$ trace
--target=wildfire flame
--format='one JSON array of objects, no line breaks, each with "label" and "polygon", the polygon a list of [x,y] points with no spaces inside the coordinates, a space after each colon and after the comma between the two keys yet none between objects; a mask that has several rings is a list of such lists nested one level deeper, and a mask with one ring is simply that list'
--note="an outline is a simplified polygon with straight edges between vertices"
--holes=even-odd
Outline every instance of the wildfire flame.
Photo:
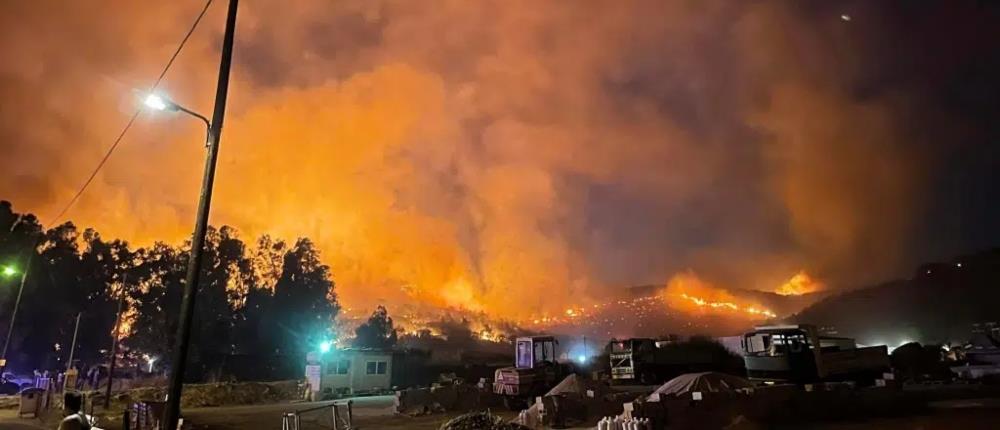
[{"label": "wildfire flame", "polygon": [[823,289],[824,285],[820,282],[815,280],[804,271],[800,271],[774,291],[776,294],[783,295],[800,295],[812,293]]},{"label": "wildfire flame", "polygon": [[719,309],[745,312],[754,315],[759,315],[771,318],[776,317],[776,314],[766,309],[753,306],[748,306],[742,307],[734,302],[713,302],[705,300],[695,296],[691,296],[685,293],[681,293],[681,297],[692,302],[699,307],[706,307],[714,309]]},{"label": "wildfire flame", "polygon": [[[517,326],[514,322],[494,319],[482,312],[474,312],[461,308],[440,308],[424,306],[405,306],[400,308],[391,308],[390,312],[397,334],[401,336],[449,338],[449,332],[442,327],[447,324],[454,328],[461,326],[465,328],[450,333],[465,336],[470,336],[479,340],[496,343],[509,341],[517,336]],[[357,327],[366,320],[369,314],[363,311],[345,307],[338,316],[340,339],[349,339]]]},{"label": "wildfire flame", "polygon": [[[554,327],[577,327],[590,323],[607,324],[610,318],[615,321],[621,313],[635,312],[643,308],[664,310],[664,305],[670,309],[697,315],[733,316],[753,320],[776,318],[777,314],[764,305],[713,285],[690,271],[673,276],[667,286],[655,295],[611,300],[584,304],[576,303],[557,311],[532,314],[522,318],[514,317],[502,320],[492,317],[488,312],[469,308],[482,309],[472,299],[471,283],[455,282],[448,285],[449,293],[458,296],[455,306],[440,307],[415,304],[404,306],[392,314],[400,335],[450,338],[447,332],[439,326],[442,321],[460,321],[468,329],[467,333],[478,340],[497,343],[510,341],[525,332],[550,330]],[[821,289],[822,285],[803,271],[796,274],[779,289],[786,294],[803,294]],[[357,314],[349,307],[344,309],[338,318],[349,322],[349,332],[368,315],[363,313]]]},{"label": "wildfire flame", "polygon": [[691,313],[702,313],[707,312],[737,315],[757,319],[774,318],[777,314],[762,306],[739,299],[730,293],[714,286],[696,276],[692,271],[676,275],[672,278],[661,294],[668,307]]}]

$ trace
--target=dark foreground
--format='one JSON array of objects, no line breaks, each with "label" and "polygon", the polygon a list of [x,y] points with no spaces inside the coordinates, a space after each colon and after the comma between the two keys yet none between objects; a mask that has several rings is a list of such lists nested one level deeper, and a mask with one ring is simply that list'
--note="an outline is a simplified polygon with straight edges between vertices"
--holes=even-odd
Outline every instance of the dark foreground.
[{"label": "dark foreground", "polygon": [[[908,430],[958,429],[963,430],[1000,429],[1000,398],[986,398],[939,401],[928,402],[927,407],[903,416],[868,418],[817,423],[800,423],[775,427],[737,420],[727,428],[734,430],[754,430],[768,428],[830,430],[867,430],[871,429]],[[232,430],[237,429],[258,430],[268,430],[281,428],[281,413],[295,410],[300,410],[322,406],[323,402],[310,403],[288,403],[264,405],[191,409],[184,413],[193,430]],[[415,417],[393,414],[392,396],[355,398],[355,424],[359,429],[386,430],[404,429],[425,430],[438,429],[442,424],[459,413],[439,414]],[[0,411],[0,430],[20,430],[53,429],[56,425],[47,425],[37,420],[16,419],[14,410]],[[329,415],[322,410],[303,415],[300,429],[306,430],[331,428]],[[119,422],[101,422],[100,427],[110,430],[121,429]],[[512,412],[498,411],[506,417],[513,417]]]}]

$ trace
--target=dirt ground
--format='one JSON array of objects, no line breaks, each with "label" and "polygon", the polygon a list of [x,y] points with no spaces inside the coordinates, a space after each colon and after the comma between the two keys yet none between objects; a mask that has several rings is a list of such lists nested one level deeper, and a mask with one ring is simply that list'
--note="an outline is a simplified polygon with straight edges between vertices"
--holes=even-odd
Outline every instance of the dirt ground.
[{"label": "dirt ground", "polygon": [[849,423],[834,423],[795,427],[813,430],[948,430],[956,429],[961,430],[994,430],[1000,428],[1000,410],[969,409],[944,412],[939,411],[933,413],[907,417],[886,418]]},{"label": "dirt ground", "polygon": [[[911,416],[870,419],[859,421],[799,425],[784,428],[819,430],[935,430],[940,429],[983,430],[1000,428],[1000,398],[932,402],[926,411]],[[282,412],[328,406],[330,402],[310,403],[284,403],[264,405],[203,408],[186,410],[184,414],[192,429],[203,430],[268,430],[280,428]],[[416,417],[400,416],[392,413],[392,398],[388,396],[360,398],[355,400],[355,427],[366,430],[394,430],[398,429],[431,430],[437,429],[445,422],[458,414],[438,414]],[[19,430],[52,429],[54,425],[46,426],[36,420],[16,419],[15,410],[2,410],[0,414],[0,430]],[[301,430],[330,429],[329,408],[322,408],[317,411],[302,413]],[[120,429],[120,422],[101,422],[100,427],[110,430]],[[764,427],[749,425],[736,427],[743,430],[756,430]],[[511,419],[514,413],[506,411],[493,411]]]},{"label": "dirt ground", "polygon": [[[899,430],[948,430],[952,429],[971,430],[1000,429],[1000,399],[979,399],[937,403],[921,414],[901,417],[870,419],[864,421],[824,423],[794,427],[815,430],[874,430],[878,429]],[[207,408],[191,410],[185,414],[197,430],[271,429],[280,428],[280,416],[282,411],[287,411],[290,405],[277,405],[248,406],[224,408]],[[404,429],[423,430],[436,430],[445,422],[459,413],[439,414],[416,417],[401,416],[392,414],[391,396],[358,399],[355,404],[355,426],[365,430],[400,430]],[[329,416],[326,410],[302,414],[301,430],[331,429]],[[303,409],[323,404],[298,404],[295,409]],[[493,411],[512,419],[514,414],[508,411]]]},{"label": "dirt ground", "polygon": [[984,430],[1000,429],[1000,399],[996,398],[989,399],[972,399],[931,402],[927,411],[923,413],[910,416],[873,419],[860,422],[847,422],[812,425],[805,427],[814,430],[870,430],[878,429],[897,430],[935,430],[939,429]]},{"label": "dirt ground", "polygon": [[[186,409],[182,413],[191,430],[272,430],[281,428],[281,415],[286,412],[318,409],[313,411],[301,413],[300,430],[329,430],[332,426],[329,405],[333,402],[299,402],[259,405],[199,408]],[[395,429],[436,430],[445,422],[460,413],[441,414],[413,417],[393,414],[393,396],[375,396],[354,399],[354,423],[357,428],[366,429]],[[55,428],[54,424],[48,426],[36,419],[17,419],[15,409],[0,410],[0,430],[27,430]],[[117,430],[121,428],[121,422],[105,420],[97,423],[102,429]],[[514,413],[507,411],[493,411],[509,419],[514,417]]]},{"label": "dirt ground", "polygon": [[[331,410],[322,406],[328,406],[331,402],[308,403],[192,409],[184,414],[196,430],[274,429],[281,428],[281,414],[292,410],[301,411],[319,408],[323,409],[300,413],[300,430],[331,429]],[[363,429],[408,429],[423,430],[438,429],[442,424],[461,413],[435,414],[416,417],[395,414],[392,395],[354,398],[353,414],[355,427]],[[509,419],[514,417],[514,413],[507,411],[494,411]]]}]

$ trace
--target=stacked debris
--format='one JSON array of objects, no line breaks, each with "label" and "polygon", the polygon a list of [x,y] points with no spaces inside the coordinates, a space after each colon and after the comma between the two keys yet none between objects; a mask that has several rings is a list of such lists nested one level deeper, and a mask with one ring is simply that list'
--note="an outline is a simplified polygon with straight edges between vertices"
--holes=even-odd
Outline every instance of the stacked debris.
[{"label": "stacked debris", "polygon": [[445,385],[437,385],[427,388],[416,388],[397,391],[394,400],[396,413],[411,415],[411,416],[450,411],[467,411],[498,406],[501,400],[489,387],[466,384],[457,379],[456,383]]},{"label": "stacked debris", "polygon": [[531,430],[526,427],[515,423],[508,423],[502,417],[486,412],[474,412],[461,415],[450,420],[441,426],[439,430]]},{"label": "stacked debris", "polygon": [[[296,399],[301,397],[301,392],[298,381],[262,382],[195,384],[185,384],[181,402],[183,408],[271,403]],[[140,401],[162,401],[166,396],[166,387],[146,387],[129,390],[125,392],[115,394],[112,400],[124,404]]]},{"label": "stacked debris", "polygon": [[[602,417],[610,415],[616,415],[621,412],[623,402],[620,397],[611,392],[610,387],[600,382],[584,378],[578,375],[573,374],[568,376],[543,396],[539,397],[532,406],[520,413],[514,422],[533,428],[544,426],[564,426],[580,424],[592,424]],[[634,395],[627,394],[629,400],[635,399]]]}]

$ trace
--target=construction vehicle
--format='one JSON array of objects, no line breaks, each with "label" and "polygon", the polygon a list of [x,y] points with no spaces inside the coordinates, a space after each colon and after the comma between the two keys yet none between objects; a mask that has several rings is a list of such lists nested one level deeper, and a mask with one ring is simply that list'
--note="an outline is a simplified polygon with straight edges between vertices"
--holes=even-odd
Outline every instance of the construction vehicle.
[{"label": "construction vehicle", "polygon": [[862,384],[871,384],[891,369],[886,345],[858,348],[853,338],[820,336],[815,326],[802,324],[758,327],[743,335],[744,361],[748,376],[752,381],[773,383],[778,382],[805,383],[843,381],[852,381]]},{"label": "construction vehicle", "polygon": [[739,361],[720,344],[711,339],[706,338],[701,340],[688,339],[683,342],[677,337],[667,340],[659,340],[648,338],[633,338],[622,340],[612,340],[608,345],[612,382],[618,384],[658,384],[684,373],[713,370],[724,371],[740,366]]},{"label": "construction vehicle", "polygon": [[633,338],[622,340],[614,340],[610,342],[609,354],[612,380],[616,382],[634,381],[641,383],[651,383],[661,371],[658,356],[659,349],[653,339],[645,338]]},{"label": "construction vehicle", "polygon": [[505,367],[496,370],[493,386],[494,393],[502,395],[506,406],[512,410],[522,409],[533,397],[545,394],[573,370],[569,367],[556,361],[556,347],[559,343],[551,336],[517,337],[515,344],[515,365],[511,367]]}]

